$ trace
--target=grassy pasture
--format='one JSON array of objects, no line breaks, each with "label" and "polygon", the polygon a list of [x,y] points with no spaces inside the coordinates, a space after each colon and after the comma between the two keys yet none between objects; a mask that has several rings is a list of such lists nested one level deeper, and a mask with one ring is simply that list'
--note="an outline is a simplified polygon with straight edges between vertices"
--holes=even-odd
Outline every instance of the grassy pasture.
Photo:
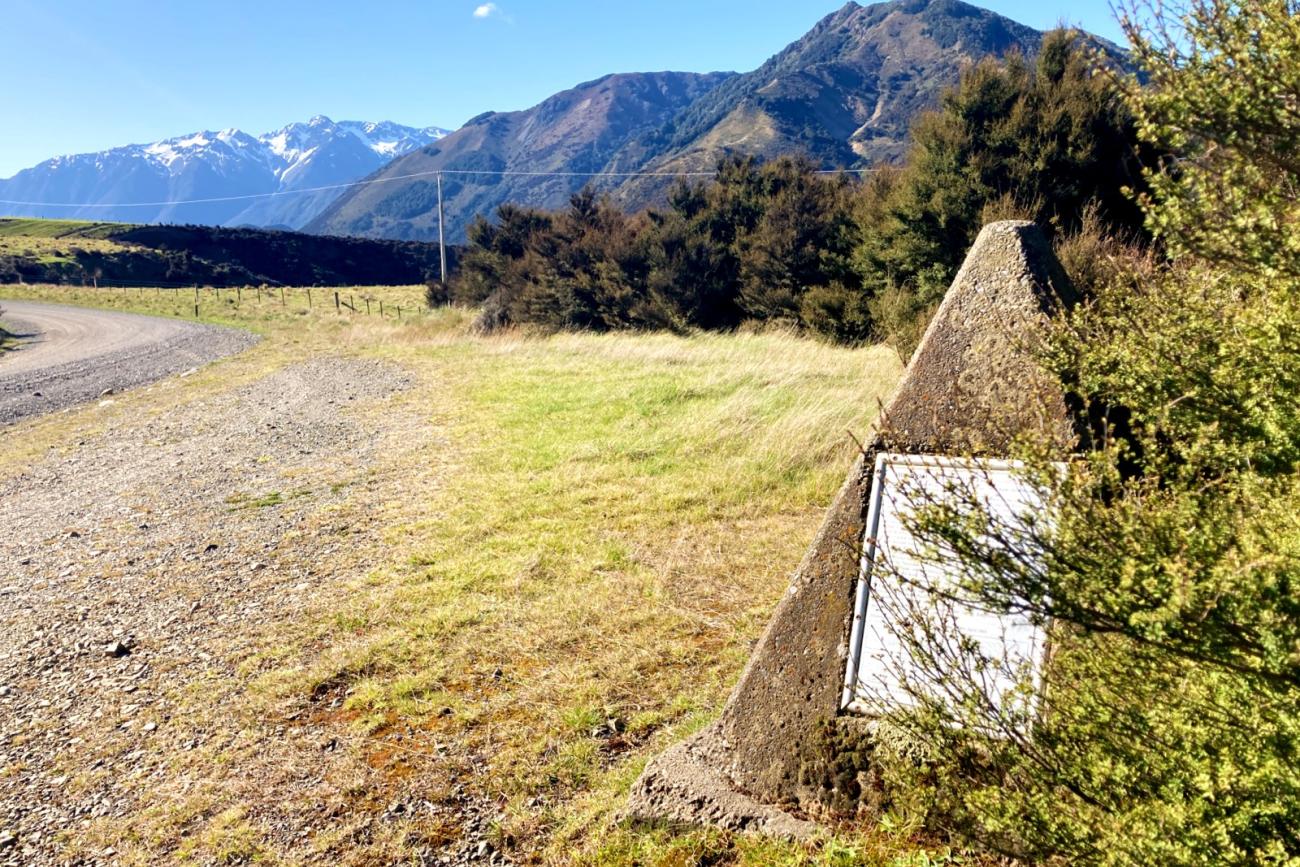
[{"label": "grassy pasture", "polygon": [[45,265],[72,264],[76,261],[71,249],[111,253],[126,250],[128,246],[108,239],[111,234],[129,227],[125,224],[64,220],[0,218],[0,256],[8,255],[33,259]]},{"label": "grassy pasture", "polygon": [[0,238],[20,237],[33,238],[105,239],[112,234],[130,227],[129,224],[105,222],[27,218],[0,218]]},{"label": "grassy pasture", "polygon": [[88,251],[113,252],[128,249],[127,245],[112,241],[87,237],[69,238],[38,235],[0,235],[0,255],[6,254],[34,258],[44,263],[61,262],[73,263],[75,259],[71,251],[74,247]]},{"label": "grassy pasture", "polygon": [[[834,347],[788,334],[587,334],[473,336],[464,310],[417,310],[421,287],[347,289],[342,297],[372,298],[372,316],[334,311],[332,290],[318,290],[310,310],[301,289],[257,301],[229,290],[201,294],[202,319],[256,329],[266,338],[251,356],[263,371],[315,354],[343,353],[391,359],[416,375],[412,396],[439,434],[436,443],[390,455],[404,480],[401,498],[356,504],[383,514],[382,556],[358,562],[349,592],[308,622],[292,624],[245,666],[248,681],[238,686],[252,713],[277,715],[324,688],[345,694],[343,724],[370,734],[412,725],[465,753],[487,757],[473,785],[503,809],[497,833],[503,845],[547,863],[621,864],[774,863],[935,864],[904,835],[853,833],[806,846],[743,839],[708,831],[629,827],[615,820],[627,789],[649,758],[715,716],[855,454],[849,431],[861,437],[902,370],[897,356],[888,349]],[[194,293],[73,287],[6,287],[27,297],[192,318]],[[97,841],[137,840],[140,864],[162,856],[180,832],[161,785],[154,808],[117,824],[96,826]],[[3,473],[85,434],[85,420],[74,413],[19,431],[0,466]],[[206,831],[212,844],[262,838],[252,819],[235,820],[214,786]],[[224,388],[220,364],[185,385],[198,391]],[[253,845],[258,860],[294,864],[294,854]],[[284,493],[230,505],[230,509],[274,507]],[[213,770],[193,765],[177,772],[201,776]],[[194,834],[193,803],[183,818]],[[119,411],[136,412],[128,393]]]}]

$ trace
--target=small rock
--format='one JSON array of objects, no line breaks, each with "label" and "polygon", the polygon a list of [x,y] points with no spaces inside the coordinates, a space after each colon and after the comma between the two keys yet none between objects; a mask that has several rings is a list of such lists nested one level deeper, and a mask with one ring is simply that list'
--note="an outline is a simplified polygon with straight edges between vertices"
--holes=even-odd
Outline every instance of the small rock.
[{"label": "small rock", "polygon": [[486,857],[492,850],[491,842],[485,839],[480,841],[476,850],[476,857],[481,858]]},{"label": "small rock", "polygon": [[131,651],[129,646],[120,640],[116,640],[108,644],[105,649],[106,654],[113,657],[120,658],[129,655]]},{"label": "small rock", "polygon": [[154,721],[150,721],[145,723],[141,730],[147,733],[155,731],[157,729],[157,725]]},{"label": "small rock", "polygon": [[14,846],[17,842],[17,836],[8,830],[5,830],[0,832],[0,849],[6,849]]},{"label": "small rock", "polygon": [[100,398],[105,397],[115,394],[114,389],[110,387],[111,388],[106,388],[99,394]]}]

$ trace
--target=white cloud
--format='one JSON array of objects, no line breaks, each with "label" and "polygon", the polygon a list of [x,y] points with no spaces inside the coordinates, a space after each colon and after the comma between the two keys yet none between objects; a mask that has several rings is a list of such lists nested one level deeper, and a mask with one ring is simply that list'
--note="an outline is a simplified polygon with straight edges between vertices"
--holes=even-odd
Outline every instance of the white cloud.
[{"label": "white cloud", "polygon": [[484,19],[500,14],[499,6],[492,2],[487,2],[475,8],[473,15],[475,18]]}]

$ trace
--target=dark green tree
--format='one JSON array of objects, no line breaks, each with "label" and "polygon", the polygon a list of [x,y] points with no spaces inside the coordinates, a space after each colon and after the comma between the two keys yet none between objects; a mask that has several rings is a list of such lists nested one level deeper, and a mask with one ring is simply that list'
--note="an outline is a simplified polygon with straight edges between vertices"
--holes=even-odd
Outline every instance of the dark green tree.
[{"label": "dark green tree", "polygon": [[921,316],[942,298],[969,246],[987,219],[1015,216],[1040,222],[1051,233],[1076,230],[1090,207],[1104,224],[1122,233],[1140,231],[1143,218],[1127,191],[1141,189],[1143,156],[1131,110],[1125,105],[1121,85],[1100,56],[1075,31],[1059,30],[1047,34],[1035,64],[1013,54],[1004,61],[986,59],[966,72],[958,86],[944,95],[939,109],[918,119],[912,130],[912,144],[904,169],[886,176],[860,203],[862,234],[856,261],[865,292],[897,307],[892,317],[902,322]]}]

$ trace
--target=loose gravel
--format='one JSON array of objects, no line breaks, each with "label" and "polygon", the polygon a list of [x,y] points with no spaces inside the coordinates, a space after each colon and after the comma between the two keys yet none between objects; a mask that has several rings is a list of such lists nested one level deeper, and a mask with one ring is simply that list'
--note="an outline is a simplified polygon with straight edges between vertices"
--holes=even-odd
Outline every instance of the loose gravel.
[{"label": "loose gravel", "polygon": [[[209,828],[220,804],[233,804],[264,831],[267,846],[303,862],[352,863],[345,853],[397,840],[428,863],[497,862],[487,836],[493,808],[474,800],[458,781],[472,778],[474,758],[452,755],[409,730],[389,733],[390,754],[417,767],[398,791],[357,734],[337,719],[342,696],[323,693],[315,703],[279,719],[249,719],[240,696],[260,653],[288,627],[357,578],[358,555],[380,544],[383,517],[363,503],[401,495],[400,468],[375,470],[396,440],[411,444],[437,434],[409,407],[390,413],[385,402],[412,383],[407,372],[386,362],[319,357],[289,366],[244,386],[99,433],[73,448],[52,452],[0,486],[0,865],[115,864],[138,823],[164,809],[175,811],[171,826]],[[193,863],[234,863],[239,853],[208,851],[200,840],[189,851]],[[143,841],[175,861],[186,841]],[[445,839],[427,838],[429,826],[446,827]]]}]

